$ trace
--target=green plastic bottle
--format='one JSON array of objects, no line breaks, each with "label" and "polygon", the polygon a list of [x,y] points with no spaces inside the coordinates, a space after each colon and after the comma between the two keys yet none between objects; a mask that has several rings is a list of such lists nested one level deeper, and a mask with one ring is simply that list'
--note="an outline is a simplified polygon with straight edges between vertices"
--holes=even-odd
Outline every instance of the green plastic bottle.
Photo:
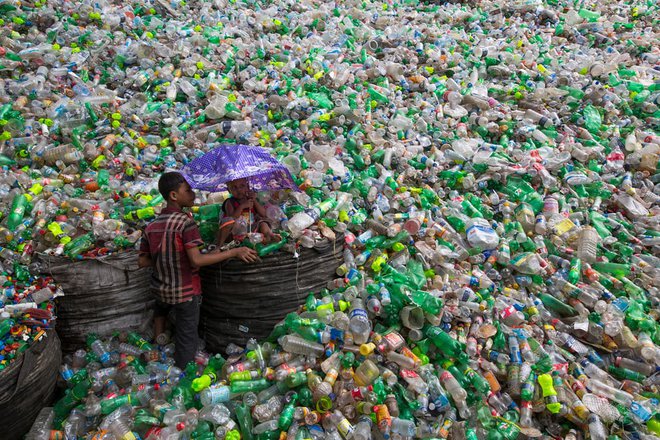
[{"label": "green plastic bottle", "polygon": [[278,421],[278,428],[283,431],[287,431],[293,421],[293,418],[297,401],[297,395],[294,395],[294,398],[283,408]]},{"label": "green plastic bottle", "polygon": [[64,248],[64,254],[71,258],[75,258],[79,256],[83,253],[91,249],[95,246],[95,238],[92,232],[77,237],[66,244]]},{"label": "green plastic bottle", "polygon": [[248,392],[258,392],[267,388],[272,384],[265,378],[255,380],[247,381],[237,381],[230,384],[231,392],[236,394]]},{"label": "green plastic bottle", "polygon": [[7,227],[13,232],[21,223],[24,217],[27,208],[29,204],[28,199],[25,194],[19,194],[14,197],[12,202],[7,220]]},{"label": "green plastic bottle", "polygon": [[224,358],[219,354],[217,354],[210,358],[208,363],[203,372],[202,376],[193,380],[191,386],[192,390],[198,393],[210,386],[218,380],[219,373],[222,369],[225,363]]},{"label": "green plastic bottle", "polygon": [[143,350],[148,351],[153,350],[153,346],[138,334],[134,332],[130,332],[127,337],[128,342],[133,345]]},{"label": "green plastic bottle", "polygon": [[450,357],[458,359],[460,362],[467,363],[467,355],[465,352],[465,345],[454,339],[446,332],[439,327],[431,326],[426,329],[425,334],[441,352]]},{"label": "green plastic bottle", "polygon": [[563,317],[572,317],[578,315],[578,312],[571,306],[559,300],[553,296],[549,294],[543,293],[539,293],[538,297],[546,308],[557,313]]},{"label": "green plastic bottle", "polygon": [[241,438],[243,440],[253,440],[254,438],[252,431],[253,429],[253,421],[250,410],[251,409],[242,403],[235,406],[235,411],[237,420],[240,428]]}]

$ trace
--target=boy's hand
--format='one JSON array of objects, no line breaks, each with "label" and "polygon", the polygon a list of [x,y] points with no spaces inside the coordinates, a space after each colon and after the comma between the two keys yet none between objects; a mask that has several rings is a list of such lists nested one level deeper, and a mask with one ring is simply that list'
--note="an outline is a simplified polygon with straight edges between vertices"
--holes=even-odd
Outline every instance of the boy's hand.
[{"label": "boy's hand", "polygon": [[244,262],[248,263],[252,263],[258,260],[258,255],[256,251],[252,249],[245,247],[241,247],[235,248],[229,252],[233,252],[235,258],[237,258]]},{"label": "boy's hand", "polygon": [[239,211],[239,213],[246,209],[248,210],[252,210],[254,206],[254,199],[249,199],[241,203]]},{"label": "boy's hand", "polygon": [[153,264],[151,257],[149,254],[140,254],[138,258],[138,267],[142,268],[147,267],[151,267]]}]

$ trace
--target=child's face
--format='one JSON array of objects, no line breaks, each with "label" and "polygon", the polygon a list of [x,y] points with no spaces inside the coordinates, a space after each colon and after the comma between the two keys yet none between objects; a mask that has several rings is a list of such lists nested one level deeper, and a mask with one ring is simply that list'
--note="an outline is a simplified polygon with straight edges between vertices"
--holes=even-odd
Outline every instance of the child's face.
[{"label": "child's face", "polygon": [[184,182],[173,192],[175,196],[174,200],[177,202],[180,207],[192,207],[196,198],[195,194],[188,183]]},{"label": "child's face", "polygon": [[229,182],[227,186],[229,191],[232,196],[238,199],[242,199],[246,198],[249,194],[249,186],[247,180],[242,179],[230,182]]}]

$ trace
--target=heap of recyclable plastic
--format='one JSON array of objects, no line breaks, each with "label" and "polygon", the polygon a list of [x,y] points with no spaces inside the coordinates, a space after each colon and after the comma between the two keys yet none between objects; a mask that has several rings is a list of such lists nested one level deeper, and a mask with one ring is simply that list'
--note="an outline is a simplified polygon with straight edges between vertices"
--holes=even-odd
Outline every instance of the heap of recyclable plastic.
[{"label": "heap of recyclable plastic", "polygon": [[[162,438],[275,439],[284,431],[288,438],[519,438],[546,435],[576,439],[576,429],[600,440],[612,436],[646,438],[660,434],[656,372],[660,362],[658,320],[658,163],[660,147],[658,7],[653,1],[603,2],[532,1],[431,5],[415,2],[165,2],[69,2],[37,0],[1,3],[0,52],[0,198],[5,209],[0,232],[0,262],[8,280],[26,278],[33,251],[88,257],[136,245],[142,224],[155,216],[162,201],[155,189],[160,170],[177,168],[227,139],[268,147],[294,173],[304,193],[278,196],[268,213],[299,244],[312,247],[319,236],[343,232],[347,245],[337,279],[274,330],[272,342],[251,345],[239,360],[211,357],[202,374],[193,365],[183,373],[170,366],[171,345],[155,351],[137,336],[105,342],[90,336],[89,353],[79,353],[62,368],[70,391],[35,425],[35,438],[43,438],[51,426],[80,435],[100,431],[107,439]],[[198,217],[212,226],[217,219],[218,204],[199,206]]]}]

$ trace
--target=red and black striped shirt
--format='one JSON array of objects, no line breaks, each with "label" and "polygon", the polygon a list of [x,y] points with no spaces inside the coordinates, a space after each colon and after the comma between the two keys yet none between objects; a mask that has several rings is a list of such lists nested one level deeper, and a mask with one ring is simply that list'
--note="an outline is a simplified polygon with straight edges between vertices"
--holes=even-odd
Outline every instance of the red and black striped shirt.
[{"label": "red and black striped shirt", "polygon": [[201,282],[198,268],[192,266],[187,254],[186,249],[203,245],[199,230],[191,215],[174,208],[165,208],[157,218],[147,226],[143,235],[140,247],[140,254],[150,254],[153,264],[153,269],[151,283],[151,289],[163,303],[176,304],[189,300],[192,296],[201,294]]}]

